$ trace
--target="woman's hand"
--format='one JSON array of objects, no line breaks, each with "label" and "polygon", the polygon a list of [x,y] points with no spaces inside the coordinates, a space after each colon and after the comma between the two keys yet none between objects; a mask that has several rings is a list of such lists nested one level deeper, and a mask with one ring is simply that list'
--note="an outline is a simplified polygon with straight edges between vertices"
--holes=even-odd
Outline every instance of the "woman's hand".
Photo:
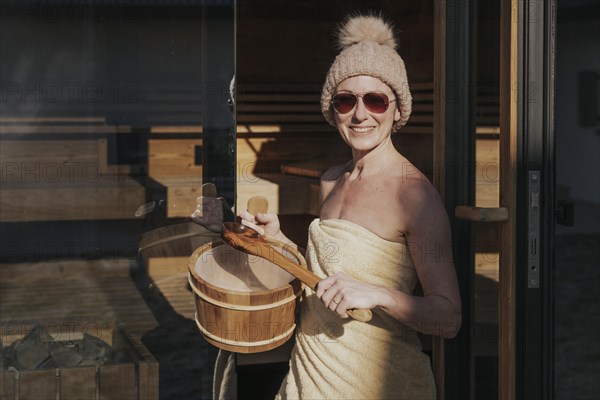
[{"label": "woman's hand", "polygon": [[274,238],[279,238],[282,234],[280,228],[280,223],[277,214],[267,213],[258,213],[255,215],[250,214],[247,210],[243,210],[240,214],[242,220],[256,226],[257,225],[261,227],[264,231],[264,235]]},{"label": "woman's hand", "polygon": [[325,306],[339,315],[343,318],[348,318],[347,309],[371,309],[377,307],[385,289],[381,287],[361,282],[354,279],[341,272],[335,274],[326,278],[319,282],[316,293],[317,297],[322,300]]},{"label": "woman's hand", "polygon": [[200,225],[213,232],[221,232],[224,218],[223,211],[224,207],[223,206],[224,199],[215,197],[203,196],[197,197],[197,205],[196,210],[192,213],[190,217],[193,222]]}]

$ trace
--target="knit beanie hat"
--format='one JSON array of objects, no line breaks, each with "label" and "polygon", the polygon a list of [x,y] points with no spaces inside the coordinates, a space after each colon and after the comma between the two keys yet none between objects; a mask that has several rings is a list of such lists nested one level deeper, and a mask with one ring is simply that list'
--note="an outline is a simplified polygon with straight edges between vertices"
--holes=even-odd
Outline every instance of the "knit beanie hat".
[{"label": "knit beanie hat", "polygon": [[410,93],[404,61],[396,51],[396,42],[391,26],[380,17],[373,15],[351,16],[341,27],[338,33],[338,37],[340,52],[329,69],[321,96],[321,109],[325,119],[332,125],[336,127],[333,108],[331,102],[338,85],[347,78],[360,75],[372,76],[387,84],[393,91],[397,99],[397,106],[401,115],[400,119],[393,125],[393,130],[396,131],[406,124],[411,112],[412,97]]}]

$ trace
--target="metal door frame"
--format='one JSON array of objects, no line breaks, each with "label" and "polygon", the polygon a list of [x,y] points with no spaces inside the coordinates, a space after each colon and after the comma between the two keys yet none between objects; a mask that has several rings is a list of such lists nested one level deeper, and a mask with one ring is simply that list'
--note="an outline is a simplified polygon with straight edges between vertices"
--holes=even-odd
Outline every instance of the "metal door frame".
[{"label": "metal door frame", "polygon": [[[555,201],[554,196],[554,79],[556,20],[556,0],[500,0],[500,97],[501,169],[500,206],[508,209],[508,219],[500,224],[501,244],[499,295],[499,330],[498,399],[528,398],[553,398],[553,248]],[[469,222],[457,220],[452,214],[456,206],[474,204],[472,168],[467,168],[474,159],[474,132],[472,80],[472,36],[477,1],[443,0],[435,2],[435,63],[434,182],[444,199],[452,223],[454,257],[463,301],[463,327],[456,338],[450,341],[434,339],[434,369],[438,386],[438,398],[471,398],[470,329],[472,305],[468,296],[472,286],[472,248],[464,242],[472,235]]]}]

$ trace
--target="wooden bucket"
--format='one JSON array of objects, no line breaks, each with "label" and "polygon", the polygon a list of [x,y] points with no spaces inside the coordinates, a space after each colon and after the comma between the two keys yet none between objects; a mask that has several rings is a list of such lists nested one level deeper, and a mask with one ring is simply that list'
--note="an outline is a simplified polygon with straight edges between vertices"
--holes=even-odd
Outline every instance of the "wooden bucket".
[{"label": "wooden bucket", "polygon": [[[195,319],[199,329],[208,342],[222,349],[239,353],[254,353],[268,351],[285,343],[292,335],[295,329],[296,309],[298,299],[302,291],[302,284],[287,272],[266,260],[240,252],[227,245],[222,241],[215,241],[198,248],[191,256],[189,264],[189,283],[194,292],[196,311]],[[296,250],[284,249],[280,246],[273,251],[280,251],[294,261],[306,267],[305,260]]]}]

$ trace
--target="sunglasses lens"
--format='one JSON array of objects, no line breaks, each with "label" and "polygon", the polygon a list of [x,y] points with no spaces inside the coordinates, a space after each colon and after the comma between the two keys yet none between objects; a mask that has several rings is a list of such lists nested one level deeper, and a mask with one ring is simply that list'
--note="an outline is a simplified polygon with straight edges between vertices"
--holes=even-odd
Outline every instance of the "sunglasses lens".
[{"label": "sunglasses lens", "polygon": [[344,114],[349,112],[355,107],[357,100],[356,96],[352,94],[348,93],[342,93],[336,95],[333,99],[333,106],[338,113]]},{"label": "sunglasses lens", "polygon": [[[389,100],[386,94],[373,92],[371,93],[367,93],[363,96],[362,96],[364,104],[368,111],[379,114],[384,113],[387,109],[389,104]],[[357,95],[350,93],[339,93],[333,97],[333,106],[337,112],[344,114],[353,110],[357,103]]]},{"label": "sunglasses lens", "polygon": [[385,112],[388,107],[389,101],[388,97],[384,94],[380,93],[368,93],[363,96],[363,100],[366,108],[371,112],[380,114]]}]

